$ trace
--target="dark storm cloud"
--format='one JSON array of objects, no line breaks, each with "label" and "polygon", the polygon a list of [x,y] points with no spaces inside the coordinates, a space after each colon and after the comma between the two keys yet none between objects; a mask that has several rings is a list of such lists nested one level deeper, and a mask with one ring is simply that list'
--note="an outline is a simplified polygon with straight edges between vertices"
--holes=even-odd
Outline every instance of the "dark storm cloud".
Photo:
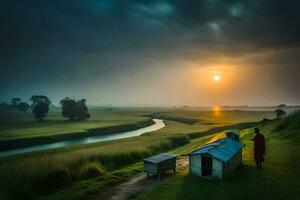
[{"label": "dark storm cloud", "polygon": [[[290,48],[298,48],[300,40],[300,14],[298,10],[300,2],[295,0],[282,1],[278,0],[246,0],[242,1],[234,0],[48,0],[44,1],[36,0],[2,0],[0,4],[0,69],[1,75],[0,88],[6,96],[21,83],[28,87],[38,81],[47,88],[54,82],[76,82],[105,77],[111,74],[118,73],[127,75],[135,68],[143,69],[149,67],[154,60],[171,60],[175,58],[186,58],[214,56],[218,54],[234,56],[271,49]],[[277,66],[285,59],[287,55],[282,55],[283,59],[276,61]],[[292,57],[297,63],[297,57]],[[294,66],[291,70],[298,70]]]},{"label": "dark storm cloud", "polygon": [[[300,3],[295,1],[265,0],[247,0],[243,1],[231,0],[191,0],[187,1],[177,0],[162,1],[114,0],[94,0],[84,1],[80,0],[72,1],[65,0],[37,1],[11,0],[13,1],[2,1],[1,12],[2,25],[1,32],[1,55],[7,58],[16,52],[22,46],[26,44],[26,48],[37,48],[44,45],[59,45],[54,43],[62,43],[63,47],[72,48],[82,51],[104,50],[112,47],[111,42],[119,48],[119,44],[126,43],[130,48],[130,43],[143,44],[149,40],[153,42],[155,34],[165,32],[164,40],[168,40],[167,35],[173,36],[170,31],[179,39],[187,33],[198,34],[200,38],[207,34],[202,32],[201,26],[208,25],[213,31],[222,32],[222,38],[229,40],[240,40],[244,42],[255,42],[264,46],[279,44],[299,42],[299,25],[300,15],[298,10]],[[96,37],[103,41],[95,41]]]}]

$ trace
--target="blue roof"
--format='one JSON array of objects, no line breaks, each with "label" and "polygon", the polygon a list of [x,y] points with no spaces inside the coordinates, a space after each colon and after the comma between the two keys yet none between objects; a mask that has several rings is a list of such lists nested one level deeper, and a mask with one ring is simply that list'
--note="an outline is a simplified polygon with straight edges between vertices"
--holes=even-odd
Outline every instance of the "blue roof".
[{"label": "blue roof", "polygon": [[215,158],[220,160],[224,162],[227,162],[232,157],[239,151],[242,149],[243,145],[240,143],[236,141],[229,138],[222,138],[220,139],[215,141],[206,145],[205,145],[198,149],[190,153],[190,155],[208,154]]},{"label": "blue roof", "polygon": [[166,154],[161,154],[149,157],[149,158],[144,159],[144,161],[150,162],[153,163],[158,163],[169,159],[176,158],[176,155],[172,154],[170,154],[164,153]]}]

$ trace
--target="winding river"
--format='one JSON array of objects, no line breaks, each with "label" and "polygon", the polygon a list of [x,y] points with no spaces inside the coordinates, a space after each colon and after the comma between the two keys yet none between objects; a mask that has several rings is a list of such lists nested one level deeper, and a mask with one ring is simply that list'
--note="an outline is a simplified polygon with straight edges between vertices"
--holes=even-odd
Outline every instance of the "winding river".
[{"label": "winding river", "polygon": [[51,149],[63,147],[70,145],[79,144],[87,144],[105,141],[109,141],[114,140],[128,138],[142,135],[142,134],[155,131],[165,127],[163,120],[159,119],[154,119],[152,120],[156,123],[154,124],[144,128],[142,128],[132,131],[123,132],[111,134],[96,136],[92,136],[80,139],[69,140],[46,144],[32,146],[19,148],[0,152],[0,157],[9,156],[38,151]]}]

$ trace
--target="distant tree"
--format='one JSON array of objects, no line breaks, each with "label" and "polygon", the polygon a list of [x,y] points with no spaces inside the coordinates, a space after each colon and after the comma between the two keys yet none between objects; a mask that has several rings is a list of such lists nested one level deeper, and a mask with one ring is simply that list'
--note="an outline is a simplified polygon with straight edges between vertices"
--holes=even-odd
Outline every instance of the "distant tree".
[{"label": "distant tree", "polygon": [[62,108],[62,116],[63,116],[70,119],[71,120],[75,120],[76,116],[77,108],[77,102],[74,100],[67,97],[66,98],[60,101]]},{"label": "distant tree", "polygon": [[38,121],[43,121],[44,116],[45,117],[49,110],[49,106],[51,103],[51,102],[48,97],[41,95],[33,95],[30,100],[32,101],[33,110],[32,110],[35,117]]},{"label": "distant tree", "polygon": [[67,97],[66,98],[60,101],[60,102],[62,106],[62,115],[65,117],[70,119],[71,120],[76,120],[74,119],[80,120],[84,120],[90,118],[90,115],[88,109],[86,105],[86,99],[82,99],[78,101],[76,101]]},{"label": "distant tree", "polygon": [[281,118],[282,117],[286,114],[286,111],[285,111],[281,109],[276,109],[275,111],[277,119]]},{"label": "distant tree", "polygon": [[280,104],[276,107],[282,108],[280,107],[286,107],[288,105],[284,104]]},{"label": "distant tree", "polygon": [[16,98],[12,98],[11,101],[11,106],[14,108],[18,108],[18,104],[20,103],[21,99],[22,98],[17,97]]},{"label": "distant tree", "polygon": [[90,115],[88,109],[86,105],[86,101],[87,101],[86,99],[82,99],[78,101],[77,104],[77,108],[76,115],[77,119],[82,120],[84,120],[90,118]]},{"label": "distant tree", "polygon": [[26,112],[30,107],[30,105],[28,103],[24,102],[20,102],[18,105],[18,109],[23,112]]}]

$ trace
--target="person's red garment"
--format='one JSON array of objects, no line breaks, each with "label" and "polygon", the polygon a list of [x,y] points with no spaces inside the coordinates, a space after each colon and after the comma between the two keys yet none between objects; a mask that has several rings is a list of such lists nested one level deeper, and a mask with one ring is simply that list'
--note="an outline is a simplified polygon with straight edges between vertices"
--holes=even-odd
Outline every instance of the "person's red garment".
[{"label": "person's red garment", "polygon": [[265,146],[265,139],[264,135],[263,135],[259,133],[254,137],[254,158],[256,162],[264,162]]}]

